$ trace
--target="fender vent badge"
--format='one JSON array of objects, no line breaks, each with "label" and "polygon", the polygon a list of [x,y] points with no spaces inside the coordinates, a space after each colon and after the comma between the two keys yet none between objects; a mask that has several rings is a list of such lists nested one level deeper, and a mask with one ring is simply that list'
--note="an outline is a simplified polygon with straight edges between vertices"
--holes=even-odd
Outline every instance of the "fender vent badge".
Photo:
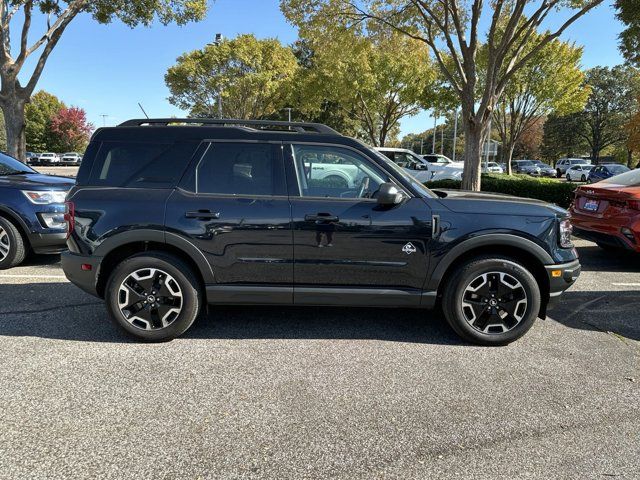
[{"label": "fender vent badge", "polygon": [[416,252],[417,250],[415,246],[410,242],[403,246],[402,251],[408,255],[409,255]]}]

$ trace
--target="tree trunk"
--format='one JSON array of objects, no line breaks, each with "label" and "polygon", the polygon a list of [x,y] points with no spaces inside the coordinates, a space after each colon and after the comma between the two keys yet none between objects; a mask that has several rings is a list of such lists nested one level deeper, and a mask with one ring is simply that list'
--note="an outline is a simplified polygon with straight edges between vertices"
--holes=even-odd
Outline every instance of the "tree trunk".
[{"label": "tree trunk", "polygon": [[468,120],[465,123],[465,147],[464,170],[462,184],[462,189],[476,191],[480,191],[481,185],[481,146],[483,135],[483,131],[482,126],[467,117]]},{"label": "tree trunk", "polygon": [[631,169],[634,167],[632,167],[633,159],[633,151],[629,149],[627,149],[627,167]]},{"label": "tree trunk", "polygon": [[506,167],[507,167],[507,172],[510,176],[513,174],[511,162],[512,162],[513,154],[515,147],[515,142],[508,142],[503,144],[503,148]]},{"label": "tree trunk", "polygon": [[26,101],[15,94],[9,96],[0,106],[4,115],[8,154],[23,162],[26,162],[25,111],[25,107]]}]

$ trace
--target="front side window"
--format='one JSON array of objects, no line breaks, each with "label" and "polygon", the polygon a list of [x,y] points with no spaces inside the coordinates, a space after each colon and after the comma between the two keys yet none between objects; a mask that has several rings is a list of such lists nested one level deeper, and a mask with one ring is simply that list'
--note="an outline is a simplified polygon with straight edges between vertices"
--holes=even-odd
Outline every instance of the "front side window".
[{"label": "front side window", "polygon": [[248,196],[261,196],[284,195],[286,191],[280,158],[276,153],[276,146],[268,143],[216,142],[210,144],[204,156],[197,164],[188,181],[189,189],[197,193]]},{"label": "front side window", "polygon": [[388,177],[371,162],[359,154],[349,149],[336,146],[292,145],[292,153],[297,178],[302,196],[311,197],[346,198],[372,198],[382,183],[388,182]]}]

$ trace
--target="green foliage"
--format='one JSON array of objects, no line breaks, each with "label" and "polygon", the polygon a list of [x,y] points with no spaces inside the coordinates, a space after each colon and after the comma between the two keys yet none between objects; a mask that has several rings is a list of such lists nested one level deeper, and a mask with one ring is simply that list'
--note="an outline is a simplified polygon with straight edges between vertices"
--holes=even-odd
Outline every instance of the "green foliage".
[{"label": "green foliage", "polygon": [[557,115],[550,115],[545,122],[543,129],[543,138],[541,152],[543,158],[552,164],[558,159],[562,157],[573,157],[580,155],[588,150],[588,145],[582,136],[578,133],[582,126],[582,115],[579,113],[561,116]]},{"label": "green foliage", "polygon": [[[576,186],[568,182],[561,182],[553,179],[539,178],[535,178],[525,175],[512,175],[482,174],[482,191],[542,200],[566,208],[570,206]],[[460,189],[461,182],[452,180],[439,180],[441,181],[429,182],[425,184],[428,188],[435,189]]]},{"label": "green foliage", "polygon": [[55,96],[45,91],[40,91],[32,96],[31,102],[27,104],[25,108],[26,126],[26,140],[27,150],[34,152],[58,151],[59,143],[50,130],[51,121],[66,105]]},{"label": "green foliage", "polygon": [[[115,18],[132,27],[142,24],[148,26],[156,19],[165,25],[174,22],[182,26],[188,22],[201,20],[205,17],[207,10],[207,0],[91,0],[84,9],[92,14],[95,20],[101,23],[111,23]],[[49,3],[57,6],[59,2],[48,2],[42,1],[41,4]]]},{"label": "green foliage", "polygon": [[620,34],[620,49],[626,59],[630,63],[640,67],[640,2],[637,0],[617,0],[615,5],[618,10],[618,18],[626,25],[626,29]]},{"label": "green foliage", "polygon": [[217,45],[208,45],[202,49],[187,53],[179,57],[176,64],[168,70],[165,79],[171,93],[169,100],[172,104],[189,111],[195,116],[218,116],[218,94],[222,97],[223,116],[229,118],[264,118],[278,113],[287,105],[289,93],[298,67],[296,59],[291,49],[284,46],[276,39],[258,40],[254,35],[241,35],[234,39],[223,41]]}]

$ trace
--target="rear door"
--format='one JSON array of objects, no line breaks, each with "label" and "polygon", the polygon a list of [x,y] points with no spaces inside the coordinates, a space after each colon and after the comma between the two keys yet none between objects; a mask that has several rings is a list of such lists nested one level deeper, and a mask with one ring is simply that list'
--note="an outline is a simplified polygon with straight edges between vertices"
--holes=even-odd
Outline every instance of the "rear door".
[{"label": "rear door", "polygon": [[281,143],[277,142],[229,141],[213,141],[205,145],[205,153],[191,168],[168,202],[166,218],[167,231],[187,238],[202,252],[212,269],[217,284],[207,286],[208,301],[219,303],[291,303],[293,288],[293,255],[290,207],[285,182]]},{"label": "rear door", "polygon": [[[431,210],[421,198],[408,197],[402,204],[391,207],[381,207],[373,197],[381,183],[390,181],[389,176],[376,164],[356,150],[344,146],[313,144],[284,144],[285,158],[290,186],[293,224],[295,299],[296,304],[352,305],[360,303],[367,305],[401,305],[414,306],[419,305],[428,265],[431,230]],[[309,166],[315,163],[334,163],[351,172],[353,187],[346,188],[310,178]]]}]

